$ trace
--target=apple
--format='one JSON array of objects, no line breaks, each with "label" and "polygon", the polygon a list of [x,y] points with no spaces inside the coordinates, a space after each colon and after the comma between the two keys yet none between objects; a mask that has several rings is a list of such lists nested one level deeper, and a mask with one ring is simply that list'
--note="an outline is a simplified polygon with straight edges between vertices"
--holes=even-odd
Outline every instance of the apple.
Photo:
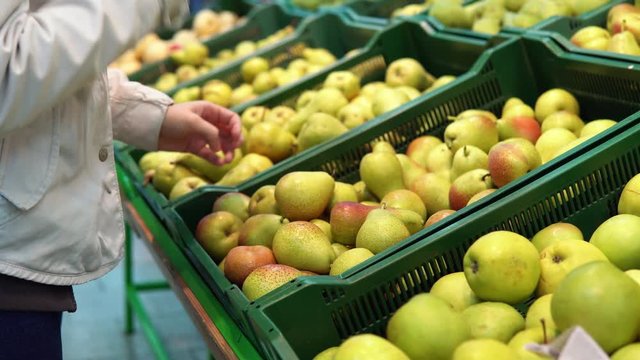
[{"label": "apple", "polygon": [[195,66],[189,65],[181,65],[176,69],[175,74],[179,83],[181,83],[189,81],[197,77],[198,75],[198,71]]},{"label": "apple", "polygon": [[278,85],[277,83],[270,73],[266,72],[263,72],[256,75],[252,83],[253,91],[259,95],[269,91],[277,87]]},{"label": "apple", "polygon": [[426,71],[422,65],[417,60],[410,58],[402,58],[394,61],[386,68],[385,81],[388,85],[393,87],[400,86],[409,86],[415,88],[421,92],[431,85]]},{"label": "apple", "polygon": [[554,330],[556,327],[551,314],[551,302],[553,294],[548,294],[538,297],[529,308],[526,314],[525,323],[525,328],[533,328],[540,327],[544,326],[547,330]]},{"label": "apple", "polygon": [[633,215],[640,216],[640,173],[628,181],[622,191],[618,204],[618,214],[629,214]]},{"label": "apple", "polygon": [[640,327],[640,286],[623,272],[610,263],[606,262],[594,261],[581,266],[569,273],[561,283],[551,299],[551,310],[552,316],[559,330],[564,331],[574,326],[581,326],[600,346],[606,353],[611,353],[619,348],[632,342],[637,338]]},{"label": "apple", "polygon": [[222,211],[217,211],[206,216],[201,219],[198,224],[195,232],[195,236],[198,241],[215,262],[219,262],[226,256],[229,251],[237,245],[240,228],[242,224],[242,220],[230,212]]},{"label": "apple", "polygon": [[595,231],[589,241],[603,252],[610,261],[620,269],[624,271],[632,269],[636,269],[640,268],[640,241],[638,241],[640,234],[640,217],[635,215],[627,214],[621,214],[610,218],[600,225]]},{"label": "apple", "polygon": [[448,303],[434,295],[422,293],[413,297],[396,311],[387,324],[386,333],[389,340],[408,355],[412,359],[450,359],[456,348],[470,337],[469,329],[461,314],[452,309]]},{"label": "apple", "polygon": [[427,219],[424,226],[425,228],[441,220],[450,215],[454,214],[457,211],[449,209],[444,209],[446,210],[441,210],[434,213]]},{"label": "apple", "polygon": [[611,360],[632,360],[640,358],[640,343],[634,343],[625,346],[619,349],[611,356]]},{"label": "apple", "polygon": [[557,222],[542,229],[535,234],[531,241],[538,251],[541,252],[547,247],[559,241],[570,240],[584,240],[581,230],[573,224],[561,222]]},{"label": "apple", "polygon": [[493,339],[475,339],[464,342],[456,349],[451,360],[510,360],[519,359],[515,351],[515,350],[500,342]]},{"label": "apple", "polygon": [[552,358],[543,355],[539,355],[529,350],[525,346],[528,344],[547,344],[556,337],[556,332],[554,328],[547,331],[540,326],[532,328],[528,328],[519,332],[509,341],[508,346],[514,350],[518,356],[517,360],[548,360]]},{"label": "apple", "polygon": [[[533,109],[528,105],[523,103],[520,99],[516,98],[511,98],[514,99],[510,104],[509,99],[503,108],[502,119],[506,119],[516,117],[531,117],[535,118],[535,113]],[[521,102],[517,103],[514,101],[518,100]]]},{"label": "apple", "polygon": [[465,277],[474,293],[480,298],[487,301],[504,302],[510,304],[516,304],[525,300],[535,291],[540,275],[540,264],[538,251],[529,240],[518,234],[507,231],[495,231],[483,236],[473,243],[466,253],[463,260]]},{"label": "apple", "polygon": [[470,305],[462,312],[462,314],[471,331],[471,337],[475,339],[488,338],[496,340],[506,344],[511,339],[513,335],[525,328],[525,320],[520,313],[511,306],[500,302],[481,302],[481,303]]},{"label": "apple", "polygon": [[491,148],[488,154],[488,166],[492,181],[499,188],[515,180],[540,166],[542,162],[541,158],[535,147],[530,141],[520,138],[513,138],[502,141]]},{"label": "apple", "polygon": [[262,122],[252,126],[246,139],[247,150],[251,153],[254,153],[266,156],[274,163],[278,162],[293,155],[297,148],[297,142],[295,136],[279,125],[269,122]]},{"label": "apple", "polygon": [[214,80],[207,82],[202,88],[202,99],[224,107],[229,107],[231,102],[232,88],[227,84],[219,80]]},{"label": "apple", "polygon": [[550,115],[559,111],[567,111],[576,115],[579,115],[579,105],[577,99],[570,93],[563,89],[555,88],[547,91],[538,97],[535,106],[535,115],[537,120],[541,123]]},{"label": "apple", "polygon": [[326,349],[314,356],[312,360],[333,360],[337,352],[338,348],[336,345],[335,347],[331,347]]},{"label": "apple", "polygon": [[608,261],[607,257],[595,246],[585,241],[568,239],[548,246],[540,252],[541,274],[537,292],[539,297],[546,294],[552,294],[566,275],[576,268],[589,262],[596,261]]},{"label": "apple", "polygon": [[640,269],[633,269],[625,271],[625,273],[629,276],[640,285]]},{"label": "apple", "polygon": [[437,280],[433,285],[429,293],[447,302],[456,311],[461,312],[470,306],[479,303],[480,301],[470,288],[467,282],[463,272],[455,272],[444,276]]},{"label": "apple", "polygon": [[345,251],[341,254],[332,262],[330,271],[328,275],[335,276],[339,275],[357,265],[374,256],[372,252],[366,249],[362,248],[356,248]]},{"label": "apple", "polygon": [[224,274],[231,282],[241,287],[248,275],[254,270],[261,266],[276,263],[275,258],[270,248],[259,245],[254,246],[236,246],[229,251],[225,258]]}]

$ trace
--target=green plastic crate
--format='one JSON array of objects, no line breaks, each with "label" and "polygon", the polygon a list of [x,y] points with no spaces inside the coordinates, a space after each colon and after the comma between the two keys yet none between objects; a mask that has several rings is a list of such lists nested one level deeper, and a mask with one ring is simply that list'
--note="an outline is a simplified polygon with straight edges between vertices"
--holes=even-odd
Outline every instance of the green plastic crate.
[{"label": "green plastic crate", "polygon": [[[239,42],[247,40],[256,41],[264,38],[289,25],[296,26],[300,18],[285,13],[281,7],[275,4],[267,4],[255,7],[246,15],[246,22],[228,31],[213,37],[203,42],[208,48],[212,55],[224,49],[233,49]],[[145,65],[140,70],[129,76],[130,80],[147,84],[152,84],[164,73],[176,70],[177,66],[171,59],[166,59],[162,61]],[[247,58],[247,56],[235,59],[227,65],[240,61]]]},{"label": "green plastic crate", "polygon": [[[250,304],[237,286],[231,285],[193,236],[198,221],[211,212],[212,204],[223,193],[211,188],[202,188],[179,200],[167,210],[172,218],[174,233],[195,265],[245,333],[268,358],[310,358],[323,349],[337,344],[350,335],[370,331],[381,333],[389,316],[413,294],[426,290],[440,275],[460,269],[459,263],[477,228],[465,225],[471,221],[488,229],[496,222],[476,220],[479,215],[491,210],[493,215],[482,215],[484,219],[519,213],[514,210],[529,206],[531,197],[550,187],[554,192],[565,187],[552,179],[573,183],[564,168],[589,169],[574,163],[588,154],[597,154],[610,162],[617,154],[602,150],[602,143],[611,143],[619,134],[633,134],[623,147],[625,151],[639,146],[640,122],[640,72],[629,68],[626,62],[604,61],[567,52],[550,39],[527,38],[508,41],[484,54],[471,71],[453,86],[436,91],[435,95],[383,116],[383,120],[363,126],[360,130],[313,149],[307,156],[297,158],[281,171],[265,173],[237,189],[249,195],[263,185],[274,184],[285,172],[323,170],[333,174],[338,181],[358,181],[359,160],[370,151],[370,143],[377,139],[388,140],[399,151],[404,151],[412,139],[427,134],[442,136],[448,116],[473,107],[499,111],[508,98],[516,96],[532,104],[540,93],[550,88],[563,87],[578,97],[584,119],[612,118],[624,121],[486,197],[360,264],[339,277],[320,276],[297,279]],[[581,195],[570,201],[557,197],[538,209],[544,213],[535,218],[517,216],[506,223],[528,236],[552,221],[584,219],[579,224],[588,236],[597,224],[585,209],[594,198],[583,182],[568,193]],[[396,294],[390,290],[401,284],[402,279],[422,285]],[[592,183],[594,187],[613,186],[606,175],[601,173]],[[585,160],[588,166],[600,166],[597,161]],[[612,168],[613,177],[621,173]],[[623,178],[627,179],[632,175],[630,170]],[[429,268],[440,269],[435,275]]]},{"label": "green plastic crate", "polygon": [[605,51],[585,49],[577,46],[572,43],[570,39],[577,31],[586,26],[599,26],[606,29],[606,23],[608,12],[612,7],[621,3],[635,3],[631,0],[617,1],[617,2],[601,8],[593,12],[590,17],[582,19],[562,18],[555,22],[531,30],[527,34],[544,38],[545,37],[553,38],[565,48],[575,53],[601,57],[609,59],[617,59],[636,62],[639,58],[636,56],[621,54]]},{"label": "green plastic crate", "polygon": [[[554,16],[540,22],[529,28],[503,27],[501,31],[496,35],[485,34],[467,29],[455,28],[446,26],[432,16],[426,15],[420,15],[419,18],[425,18],[435,29],[449,33],[472,37],[485,39],[494,38],[498,41],[503,41],[506,39],[516,36],[520,36],[529,31],[551,26],[564,19],[571,21],[588,21],[598,13],[603,7],[608,7],[619,3],[626,2],[623,0],[612,0],[610,4],[601,7],[576,17],[566,17]],[[473,0],[466,4],[474,3],[480,0]]]},{"label": "green plastic crate", "polygon": [[344,0],[341,4],[331,5],[320,5],[316,10],[302,8],[294,4],[292,0],[276,0],[276,3],[280,4],[285,10],[288,13],[295,16],[304,17],[312,16],[318,13],[326,11],[343,11],[345,5],[350,3],[355,0]]},{"label": "green plastic crate", "polygon": [[[421,24],[414,22],[404,22],[393,25],[386,30],[376,34],[362,52],[355,56],[340,60],[333,65],[296,83],[274,90],[267,95],[241,105],[233,110],[240,112],[252,105],[276,106],[281,104],[292,106],[299,95],[305,90],[319,87],[330,72],[337,70],[350,70],[361,76],[363,83],[384,80],[386,65],[397,58],[406,57],[416,58],[435,75],[453,74],[460,75],[468,71],[483,52],[490,44],[485,41],[468,39],[446,34],[430,34],[425,32]],[[141,182],[143,175],[136,163],[145,152],[136,149],[116,155],[124,168],[135,181],[142,194],[160,218],[165,218],[166,214],[162,209],[169,204],[167,198],[149,185],[143,186]],[[310,149],[280,162],[262,174],[279,174],[301,162],[306,162],[312,155]],[[397,110],[372,120],[366,124],[350,131],[346,134],[356,134],[388,119]],[[218,73],[217,78],[227,81],[240,77],[239,70],[226,69]],[[434,96],[437,90],[404,105],[399,109],[407,109]],[[237,187],[225,187],[205,186],[213,190],[224,191],[233,191]],[[328,13],[319,16],[325,18],[336,18],[337,15]],[[331,140],[327,144],[339,142],[344,136]]]}]

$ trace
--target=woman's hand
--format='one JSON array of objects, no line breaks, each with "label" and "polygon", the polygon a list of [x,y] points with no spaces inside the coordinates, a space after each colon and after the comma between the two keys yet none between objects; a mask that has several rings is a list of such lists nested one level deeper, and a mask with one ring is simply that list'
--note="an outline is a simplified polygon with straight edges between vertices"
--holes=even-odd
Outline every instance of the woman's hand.
[{"label": "woman's hand", "polygon": [[[242,136],[240,119],[237,114],[227,109],[205,101],[195,101],[186,103],[176,104],[169,106],[160,133],[158,144],[159,150],[171,151],[188,152],[195,154],[217,165],[221,165],[230,162],[233,158],[234,150],[241,145],[243,140]],[[224,156],[217,155],[217,151],[222,151]]]}]

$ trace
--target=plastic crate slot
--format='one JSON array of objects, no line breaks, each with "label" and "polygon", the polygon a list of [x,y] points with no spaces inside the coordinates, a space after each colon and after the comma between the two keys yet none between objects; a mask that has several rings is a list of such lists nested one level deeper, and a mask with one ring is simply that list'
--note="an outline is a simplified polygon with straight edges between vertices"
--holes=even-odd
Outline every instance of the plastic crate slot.
[{"label": "plastic crate slot", "polygon": [[582,22],[579,20],[575,18],[570,18],[569,23],[569,28],[573,31],[577,30],[578,28],[582,26]]},{"label": "plastic crate slot", "polygon": [[385,313],[384,312],[383,306],[380,306],[385,302],[379,303],[378,299],[374,293],[378,291],[376,290],[373,292],[368,292],[365,296],[365,300],[367,304],[367,308],[372,312],[372,317],[373,321],[380,321],[376,319],[382,318]]},{"label": "plastic crate slot", "polygon": [[566,82],[566,89],[573,93],[584,95],[592,98],[596,96],[611,99],[616,99],[618,102],[624,100],[632,104],[637,107],[640,102],[640,86],[637,81],[617,77],[610,74],[606,75],[595,74],[573,69],[567,69],[567,74],[561,78]]},{"label": "plastic crate slot", "polygon": [[343,319],[344,315],[343,316],[343,311],[341,308],[337,310],[332,312],[331,311],[331,315],[332,321],[337,331],[340,338],[344,339],[351,335]]},{"label": "plastic crate slot", "polygon": [[494,70],[494,66],[492,61],[490,60],[485,63],[485,66],[483,66],[480,72],[483,75],[491,72]]}]

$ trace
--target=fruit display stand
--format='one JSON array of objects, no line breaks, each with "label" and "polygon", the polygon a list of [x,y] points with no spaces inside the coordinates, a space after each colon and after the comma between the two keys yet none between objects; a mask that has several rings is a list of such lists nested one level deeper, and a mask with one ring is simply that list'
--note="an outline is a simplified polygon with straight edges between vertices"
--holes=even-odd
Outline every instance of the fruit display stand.
[{"label": "fruit display stand", "polygon": [[[503,41],[508,38],[516,36],[520,36],[527,32],[544,28],[551,26],[560,21],[580,22],[587,21],[591,21],[592,17],[597,17],[602,8],[608,8],[613,5],[625,2],[625,0],[613,0],[608,4],[600,7],[575,17],[569,17],[553,16],[543,20],[532,26],[527,28],[522,28],[507,26],[502,28],[500,32],[496,35],[492,35],[466,29],[452,27],[446,26],[441,22],[433,17],[428,15],[419,15],[416,17],[426,19],[430,25],[439,31],[466,36],[487,39],[492,38],[496,41]],[[482,0],[474,0],[466,4],[476,3]]]},{"label": "fruit display stand", "polygon": [[[168,232],[154,215],[145,202],[137,193],[121,168],[118,168],[118,179],[122,193],[126,227],[125,256],[124,260],[125,268],[126,303],[125,312],[125,330],[128,334],[134,331],[134,316],[137,320],[151,347],[156,359],[169,359],[170,357],[153,322],[146,309],[142,300],[145,294],[155,291],[171,289],[175,294],[201,335],[211,355],[217,359],[256,359],[260,357],[256,350],[242,333],[182,252],[175,244]],[[132,230],[136,233],[138,238],[146,245],[167,281],[147,281],[143,282],[134,280],[134,263]]]},{"label": "fruit display stand", "polygon": [[[273,4],[264,4],[253,8],[246,16],[245,23],[203,42],[212,53],[225,49],[232,49],[239,43],[243,41],[256,41],[264,38],[289,25],[295,26],[301,18],[292,16],[284,12],[280,6]],[[162,61],[145,65],[142,69],[129,76],[130,80],[147,84],[153,83],[164,73],[176,70],[177,66],[169,57]],[[233,60],[230,64],[244,60],[247,56],[243,56]]]},{"label": "fruit display stand", "polygon": [[[398,58],[411,57],[421,62],[435,75],[453,74],[457,76],[468,71],[489,45],[487,41],[469,39],[452,35],[427,32],[419,22],[402,22],[391,26],[375,35],[363,50],[356,55],[343,59],[325,69],[298,82],[282,88],[273,90],[266,96],[248,102],[233,110],[240,112],[250,106],[259,105],[271,106],[284,105],[293,106],[297,98],[303,91],[319,87],[331,71],[342,70],[351,71],[360,77],[363,83],[384,80],[387,65]],[[166,213],[162,210],[171,202],[150,184],[144,184],[144,176],[136,163],[144,155],[143,151],[132,149],[116,154],[124,168],[159,217],[166,219]],[[266,174],[281,174],[313,158],[310,152],[317,153],[312,148],[280,162],[264,172]],[[398,111],[392,111],[348,132],[354,135],[383,122]],[[239,65],[218,72],[217,78],[239,77]],[[415,104],[427,102],[433,95],[428,94],[403,105],[401,109],[408,110]],[[220,187],[206,186],[219,191],[234,191],[235,187]],[[326,13],[317,18],[335,19],[342,18],[337,15]],[[339,137],[326,143],[333,144],[345,138]],[[273,50],[268,50],[261,54],[268,56]],[[328,39],[335,42],[339,40],[333,36]]]},{"label": "fruit display stand", "polygon": [[593,12],[589,17],[581,19],[562,18],[552,23],[541,26],[529,31],[528,34],[537,36],[543,38],[552,38],[559,43],[565,48],[575,53],[606,58],[617,59],[629,61],[637,61],[638,57],[630,55],[622,54],[606,51],[586,49],[579,47],[571,42],[570,39],[578,30],[588,26],[597,26],[607,28],[607,16],[610,9],[614,6],[621,3],[626,3],[633,4],[631,0],[625,1],[619,1],[601,8]]},{"label": "fruit display stand", "polygon": [[[287,166],[261,174],[236,189],[249,195],[263,185],[274,184],[286,172],[320,170],[331,173],[337,181],[352,182],[358,180],[359,159],[370,151],[372,140],[383,139],[391,143],[397,151],[403,151],[411,140],[426,134],[441,136],[450,115],[472,108],[498,111],[509,97],[516,96],[531,104],[544,90],[557,87],[566,89],[577,97],[586,119],[609,118],[625,120],[475,203],[406,239],[351,269],[339,277],[319,276],[299,278],[250,303],[240,289],[229,282],[194,237],[194,229],[201,218],[210,213],[212,204],[223,192],[211,187],[199,188],[165,209],[172,219],[171,229],[202,276],[248,338],[269,358],[309,358],[353,334],[370,331],[381,333],[389,316],[413,295],[426,290],[441,275],[460,270],[463,252],[475,238],[493,229],[510,229],[529,235],[552,222],[563,220],[577,223],[587,237],[598,224],[598,220],[612,211],[613,199],[627,179],[639,172],[640,96],[637,91],[640,81],[640,73],[628,62],[598,59],[567,52],[552,40],[526,36],[520,39],[512,39],[483,54],[471,71],[451,86],[434,91],[434,95],[420,98],[328,143],[321,145],[302,156],[289,159]],[[634,152],[635,159],[628,159],[628,152]]]}]

